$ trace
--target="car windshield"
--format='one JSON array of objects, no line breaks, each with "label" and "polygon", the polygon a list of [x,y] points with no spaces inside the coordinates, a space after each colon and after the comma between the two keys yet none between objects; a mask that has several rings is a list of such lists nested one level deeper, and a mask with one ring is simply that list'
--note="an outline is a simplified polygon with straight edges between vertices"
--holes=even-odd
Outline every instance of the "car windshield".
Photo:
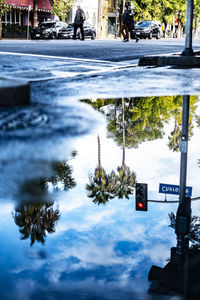
[{"label": "car windshield", "polygon": [[42,23],[38,26],[41,27],[49,28],[54,27],[54,25],[57,23],[53,22],[50,22],[46,23]]},{"label": "car windshield", "polygon": [[136,24],[136,27],[147,27],[151,26],[152,23],[150,22],[138,22],[140,23]]}]

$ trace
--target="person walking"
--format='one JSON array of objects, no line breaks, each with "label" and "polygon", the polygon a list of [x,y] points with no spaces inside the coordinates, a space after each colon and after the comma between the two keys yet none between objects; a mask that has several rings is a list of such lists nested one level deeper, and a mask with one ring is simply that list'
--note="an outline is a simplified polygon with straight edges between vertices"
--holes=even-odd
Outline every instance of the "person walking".
[{"label": "person walking", "polygon": [[121,32],[123,37],[123,42],[128,42],[129,40],[129,31],[131,34],[131,38],[137,39],[136,40],[137,43],[139,40],[139,39],[134,32],[134,23],[133,14],[130,8],[130,4],[128,2],[124,7],[124,12],[122,16],[122,23],[123,23],[121,28]]},{"label": "person walking", "polygon": [[123,42],[128,42],[129,40],[129,16],[128,7],[126,4],[124,7],[124,12],[122,16],[122,24],[123,22],[121,29],[121,33],[123,37]]},{"label": "person walking", "polygon": [[81,34],[81,40],[84,40],[84,35],[83,24],[85,20],[85,16],[84,12],[81,8],[79,4],[77,7],[77,9],[74,20],[74,32],[73,39],[76,40],[76,37],[77,29],[80,28]]}]

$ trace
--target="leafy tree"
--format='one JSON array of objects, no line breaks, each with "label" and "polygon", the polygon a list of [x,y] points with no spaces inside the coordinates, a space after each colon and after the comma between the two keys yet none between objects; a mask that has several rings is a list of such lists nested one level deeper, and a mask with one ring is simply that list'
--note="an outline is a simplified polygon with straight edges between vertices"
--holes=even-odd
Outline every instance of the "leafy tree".
[{"label": "leafy tree", "polygon": [[53,13],[59,17],[61,19],[59,20],[65,21],[69,11],[74,3],[77,1],[75,0],[53,0]]},{"label": "leafy tree", "polygon": [[64,191],[65,190],[71,189],[76,186],[76,182],[74,178],[72,176],[72,169],[70,165],[67,162],[63,161],[61,162],[55,162],[52,164],[52,168],[55,174],[55,175],[52,176],[48,178],[46,178],[46,181],[52,183],[55,189],[58,189],[58,183],[62,183],[64,187]]},{"label": "leafy tree", "polygon": [[[200,250],[200,217],[196,216],[192,216],[190,226],[189,234],[186,236],[192,244],[192,247],[199,248]],[[169,215],[170,221],[170,225],[168,226],[174,229],[175,229],[176,223],[176,217],[174,213],[172,211]]]},{"label": "leafy tree", "polygon": [[7,4],[6,0],[0,0],[0,41],[2,38],[2,16],[7,13],[10,9],[8,6],[5,5]]},{"label": "leafy tree", "polygon": [[[171,111],[174,107],[173,97],[142,97],[138,98],[131,98],[125,99],[125,104],[126,108],[125,113],[125,131],[126,139],[125,146],[129,148],[137,148],[140,143],[160,138],[162,138],[164,134],[163,130],[164,124],[169,121],[171,115]],[[119,146],[123,144],[122,135],[123,128],[122,123],[122,109],[120,104],[118,107],[118,126],[116,131],[114,111],[108,116],[108,125],[109,137],[112,137]]]}]

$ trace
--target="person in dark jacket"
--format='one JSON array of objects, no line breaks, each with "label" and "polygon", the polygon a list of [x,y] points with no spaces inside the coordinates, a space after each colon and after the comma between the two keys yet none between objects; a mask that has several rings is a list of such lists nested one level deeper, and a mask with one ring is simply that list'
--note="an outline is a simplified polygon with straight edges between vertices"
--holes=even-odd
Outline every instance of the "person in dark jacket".
[{"label": "person in dark jacket", "polygon": [[139,40],[139,39],[136,35],[133,30],[134,28],[134,23],[133,14],[130,8],[130,4],[128,3],[127,3],[124,8],[124,12],[122,16],[122,22],[123,24],[121,28],[121,32],[123,37],[123,42],[128,42],[129,40],[129,31],[131,34],[131,38],[137,39],[136,40],[137,43]]},{"label": "person in dark jacket", "polygon": [[129,40],[129,14],[127,5],[125,5],[124,8],[124,12],[122,16],[122,24],[123,22],[121,29],[121,33],[123,37],[123,41],[126,42],[130,41]]},{"label": "person in dark jacket", "polygon": [[74,33],[73,38],[75,41],[76,37],[77,29],[80,28],[81,34],[81,40],[84,40],[84,35],[83,24],[85,20],[85,16],[84,12],[80,7],[78,4],[76,14],[74,20]]}]

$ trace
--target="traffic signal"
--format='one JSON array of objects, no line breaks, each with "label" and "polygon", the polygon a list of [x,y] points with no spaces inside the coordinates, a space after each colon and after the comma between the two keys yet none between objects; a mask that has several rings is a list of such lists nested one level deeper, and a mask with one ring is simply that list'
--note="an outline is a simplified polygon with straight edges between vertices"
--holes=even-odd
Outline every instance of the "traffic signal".
[{"label": "traffic signal", "polygon": [[136,183],[136,197],[135,195],[136,203],[136,211],[146,211],[148,210],[147,201],[148,203],[147,196],[148,192],[147,191],[147,184],[143,183]]}]

